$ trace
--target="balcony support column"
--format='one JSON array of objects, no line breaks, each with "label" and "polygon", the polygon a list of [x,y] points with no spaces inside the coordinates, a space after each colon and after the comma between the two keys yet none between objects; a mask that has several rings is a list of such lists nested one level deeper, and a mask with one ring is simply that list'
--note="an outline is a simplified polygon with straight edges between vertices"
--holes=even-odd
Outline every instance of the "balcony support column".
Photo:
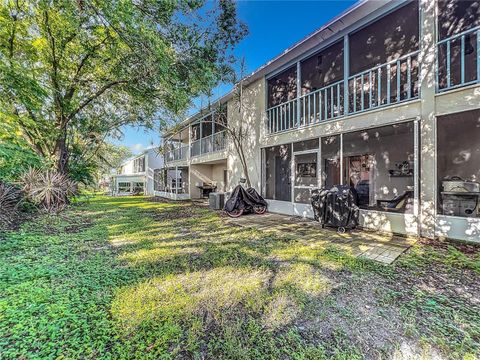
[{"label": "balcony support column", "polygon": [[349,111],[348,81],[349,73],[349,37],[347,33],[344,37],[343,53],[344,77],[344,105],[343,103],[344,109],[344,115],[347,115]]},{"label": "balcony support column", "polygon": [[[296,65],[297,65],[297,75],[296,84],[297,88],[296,113],[296,120],[294,123],[294,127],[299,127],[301,122],[300,121],[301,112],[300,103],[300,98],[302,94],[301,83],[301,64],[299,60]],[[303,119],[305,125],[305,118],[304,120]]]},{"label": "balcony support column", "polygon": [[193,126],[189,125],[188,130],[188,150],[186,156],[186,160],[190,160],[192,148],[191,144],[192,134],[192,127]]},{"label": "balcony support column", "polygon": [[419,219],[420,235],[430,238],[435,238],[435,229],[437,206],[436,149],[436,128],[435,105],[436,52],[436,44],[437,36],[436,27],[437,11],[436,6],[437,2],[429,0],[419,0],[420,22],[420,43],[419,64],[421,64],[419,81],[420,81],[421,115],[420,118],[420,161],[421,165],[420,176],[420,200]]},{"label": "balcony support column", "polygon": [[202,152],[203,132],[203,119],[200,119],[199,124],[200,131],[199,144],[199,153],[200,155],[204,152]]}]

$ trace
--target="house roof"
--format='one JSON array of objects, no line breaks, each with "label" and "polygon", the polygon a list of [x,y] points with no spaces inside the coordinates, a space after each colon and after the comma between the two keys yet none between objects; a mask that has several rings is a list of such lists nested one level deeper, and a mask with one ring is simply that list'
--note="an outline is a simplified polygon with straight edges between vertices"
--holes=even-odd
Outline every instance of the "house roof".
[{"label": "house roof", "polygon": [[[368,0],[361,0],[356,3],[313,32],[309,35],[297,42],[269,61],[258,68],[250,74],[241,79],[247,85],[275,71],[284,67],[300,57],[309,51],[320,46],[335,35],[352,26],[360,20],[375,12],[390,3],[402,3],[406,1],[402,0],[390,0],[386,1]],[[206,114],[204,108],[181,122],[180,125],[186,126]],[[231,99],[234,93],[233,89],[213,102],[213,104],[224,103]],[[167,129],[164,134],[169,134]]]}]

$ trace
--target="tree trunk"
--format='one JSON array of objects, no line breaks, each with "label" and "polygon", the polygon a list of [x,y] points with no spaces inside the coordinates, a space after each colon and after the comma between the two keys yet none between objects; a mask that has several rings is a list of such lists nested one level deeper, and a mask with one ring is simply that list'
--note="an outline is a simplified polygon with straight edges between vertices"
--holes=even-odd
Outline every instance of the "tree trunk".
[{"label": "tree trunk", "polygon": [[246,187],[249,188],[251,187],[251,183],[250,178],[248,173],[248,169],[247,165],[243,160],[242,162],[243,172],[244,172],[246,180]]},{"label": "tree trunk", "polygon": [[245,156],[244,154],[243,145],[239,139],[234,138],[233,140],[236,150],[241,162],[242,166],[243,173],[245,177],[246,181],[246,187],[249,188],[251,187],[251,183],[248,170],[248,166],[246,162]]},{"label": "tree trunk", "polygon": [[56,153],[57,167],[57,171],[62,174],[67,174],[68,168],[68,161],[69,157],[66,140],[66,132],[64,129],[64,131],[60,138],[58,139]]}]

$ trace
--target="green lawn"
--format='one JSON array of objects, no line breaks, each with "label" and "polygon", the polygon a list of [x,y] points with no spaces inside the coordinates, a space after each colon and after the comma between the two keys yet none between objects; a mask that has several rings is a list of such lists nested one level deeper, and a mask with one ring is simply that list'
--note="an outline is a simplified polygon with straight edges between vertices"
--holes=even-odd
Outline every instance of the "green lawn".
[{"label": "green lawn", "polygon": [[143,197],[112,198],[97,196],[80,202],[58,217],[41,216],[25,224],[17,231],[0,234],[0,358],[121,358],[314,359],[399,358],[413,356],[476,359],[480,354],[480,256],[477,247],[460,244],[454,246],[436,242],[420,242],[391,267],[353,258],[323,241],[303,241],[288,234],[283,238],[248,229],[227,226],[218,214],[186,203],[151,202]]}]

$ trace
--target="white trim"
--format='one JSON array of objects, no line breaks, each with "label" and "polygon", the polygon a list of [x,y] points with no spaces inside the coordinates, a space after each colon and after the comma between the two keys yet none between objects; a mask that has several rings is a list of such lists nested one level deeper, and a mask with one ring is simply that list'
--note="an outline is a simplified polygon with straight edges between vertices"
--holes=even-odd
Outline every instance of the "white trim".
[{"label": "white trim", "polygon": [[[420,120],[415,118],[414,123],[414,201],[413,212],[416,217],[419,218],[420,212],[420,172],[419,174],[420,166],[420,135]],[[418,227],[420,224],[418,221]],[[418,232],[421,230],[418,228]]]},{"label": "white trim", "polygon": [[419,236],[419,224],[418,217],[413,214],[397,213],[373,210],[360,209],[360,214],[359,225],[363,228],[382,232],[416,236]]},{"label": "white trim", "polygon": [[344,173],[343,164],[344,160],[343,153],[343,137],[344,133],[340,133],[340,151],[339,155],[340,167],[339,172],[340,170],[340,185],[343,185],[344,180],[343,177],[343,171]]},{"label": "white trim", "polygon": [[295,180],[295,165],[296,167],[295,161],[295,157],[293,154],[293,144],[294,143],[290,142],[290,155],[291,159],[290,170],[291,171],[290,178],[290,184],[291,198],[290,202],[293,203],[294,203],[294,198],[295,194],[294,192],[295,186],[294,188]]},{"label": "white trim", "polygon": [[443,95],[451,94],[456,92],[460,92],[466,90],[474,89],[476,88],[480,88],[480,82],[476,82],[478,83],[472,83],[457,87],[453,87],[440,92],[436,92],[434,96],[436,97],[434,98],[445,96]]},{"label": "white trim", "polygon": [[320,138],[320,149],[321,147],[321,138],[330,137],[342,134],[347,134],[369,129],[373,129],[405,123],[412,122],[419,118],[416,115],[415,117],[405,118],[407,119],[394,120],[387,122],[383,124],[376,124],[373,126],[364,126],[357,128],[353,129],[333,131],[327,135],[322,135],[306,138],[308,139],[294,139],[297,141],[291,141],[293,140],[288,141],[286,140],[281,142],[277,144],[267,145],[262,146],[261,149],[266,149],[270,147],[284,145],[292,144],[295,142],[310,140],[317,138]]},{"label": "white trim", "polygon": [[474,218],[451,216],[441,215],[437,215],[435,222],[435,236],[442,238],[449,238],[471,242],[480,243],[480,218]]},{"label": "white trim", "polygon": [[190,194],[177,194],[169,192],[161,191],[154,191],[154,196],[156,196],[173,200],[189,200],[190,198]]},{"label": "white trim", "polygon": [[267,208],[269,212],[282,214],[289,215],[294,215],[293,204],[292,202],[284,201],[269,199],[265,199],[267,203]]}]

